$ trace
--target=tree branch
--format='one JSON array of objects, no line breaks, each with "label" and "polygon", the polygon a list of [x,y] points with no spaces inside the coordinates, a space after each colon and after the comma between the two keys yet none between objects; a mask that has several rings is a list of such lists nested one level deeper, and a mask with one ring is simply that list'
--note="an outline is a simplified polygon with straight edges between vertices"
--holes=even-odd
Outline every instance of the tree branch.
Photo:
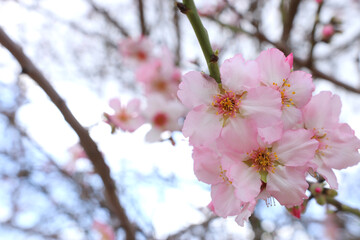
[{"label": "tree branch", "polygon": [[345,212],[354,214],[360,218],[360,210],[358,209],[353,208],[346,205],[331,197],[327,197],[326,202],[331,205],[335,206],[337,209],[337,211]]},{"label": "tree branch", "polygon": [[176,56],[175,62],[177,66],[180,64],[181,56],[181,34],[180,30],[179,17],[178,10],[176,5],[174,5],[174,9],[173,14],[174,14],[173,19],[175,29],[176,37],[176,41],[175,58]]},{"label": "tree branch", "polygon": [[104,18],[116,28],[118,29],[120,33],[126,37],[130,36],[129,35],[127,31],[124,27],[119,24],[119,22],[114,19],[109,13],[109,12],[99,6],[92,0],[88,0],[88,1],[93,9],[100,14],[104,16]]},{"label": "tree branch", "polygon": [[40,71],[23,52],[20,46],[13,41],[0,26],[0,42],[16,59],[23,69],[23,72],[33,79],[44,91],[59,110],[68,124],[71,126],[78,136],[80,140],[80,142],[93,165],[96,171],[100,176],[103,182],[108,198],[113,210],[123,225],[126,233],[126,240],[135,240],[135,232],[134,228],[126,214],[124,209],[120,203],[116,193],[116,187],[114,182],[110,175],[110,170],[105,161],[95,142],[93,141],[88,132],[77,120],[66,105],[64,101]]},{"label": "tree branch", "polygon": [[291,28],[292,30],[294,20],[300,3],[302,1],[298,0],[291,0],[291,1],[289,4],[289,9],[287,13],[284,13],[285,18],[284,19],[284,23],[282,37],[282,41],[285,45],[286,44],[290,36]]},{"label": "tree branch", "polygon": [[217,63],[218,59],[217,55],[215,55],[212,49],[207,31],[203,25],[198,14],[198,12],[193,0],[183,0],[183,3],[177,3],[178,7],[182,13],[186,14],[194,30],[206,60],[210,75],[217,83],[221,84],[220,73],[219,68]]},{"label": "tree branch", "polygon": [[140,24],[141,30],[142,35],[148,35],[148,33],[146,25],[145,17],[144,8],[143,0],[138,0],[138,11]]}]

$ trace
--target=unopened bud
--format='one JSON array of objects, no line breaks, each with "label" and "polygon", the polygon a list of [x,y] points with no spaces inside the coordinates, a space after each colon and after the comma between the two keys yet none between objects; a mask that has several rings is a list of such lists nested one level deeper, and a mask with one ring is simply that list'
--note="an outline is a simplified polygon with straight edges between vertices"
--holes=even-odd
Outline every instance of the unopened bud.
[{"label": "unopened bud", "polygon": [[328,196],[333,198],[338,195],[337,191],[333,189],[327,189],[326,194]]},{"label": "unopened bud", "polygon": [[313,183],[312,185],[311,183],[310,189],[309,189],[314,196],[320,195],[323,191],[323,189],[324,185],[319,183]]},{"label": "unopened bud", "polygon": [[320,195],[316,197],[316,200],[319,205],[325,205],[326,203],[326,199],[324,195]]}]

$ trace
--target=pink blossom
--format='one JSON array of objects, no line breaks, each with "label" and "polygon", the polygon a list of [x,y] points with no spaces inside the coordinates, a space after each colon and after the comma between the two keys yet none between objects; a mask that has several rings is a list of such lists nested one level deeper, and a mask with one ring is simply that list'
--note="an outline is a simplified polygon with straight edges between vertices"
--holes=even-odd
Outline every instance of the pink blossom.
[{"label": "pink blossom", "polygon": [[81,146],[79,142],[68,149],[68,151],[71,155],[71,159],[65,164],[64,168],[67,172],[72,173],[74,173],[76,170],[77,161],[80,159],[87,159],[88,157],[82,146]]},{"label": "pink blossom", "polygon": [[181,128],[179,121],[180,118],[184,116],[186,110],[180,102],[176,100],[167,100],[164,96],[157,94],[152,95],[148,96],[148,102],[147,107],[144,114],[148,122],[152,125],[152,129],[148,132],[145,138],[147,142],[155,142],[161,140],[161,133],[165,131],[179,131]]},{"label": "pink blossom", "polygon": [[150,40],[146,37],[145,36],[141,36],[137,38],[127,38],[123,40],[119,43],[119,50],[121,54],[125,59],[136,62],[137,63],[142,63],[147,61],[150,59],[152,48],[152,44]]},{"label": "pink blossom", "polygon": [[285,61],[289,64],[291,70],[293,67],[293,53],[291,53],[286,57]]},{"label": "pink blossom", "polygon": [[322,30],[322,37],[324,40],[328,40],[333,36],[335,32],[334,27],[332,24],[327,24],[326,26],[325,24]]},{"label": "pink blossom", "polygon": [[108,225],[95,220],[93,223],[93,228],[101,234],[101,240],[115,240],[115,233],[112,227]]},{"label": "pink blossom", "polygon": [[[284,133],[281,139],[271,144],[264,143],[260,138],[256,144],[251,141],[252,146],[247,149],[253,149],[245,153],[240,150],[244,146],[239,146],[238,148],[226,147],[226,144],[220,146],[220,152],[224,153],[223,162],[231,162],[229,177],[232,180],[232,184],[235,188],[235,193],[237,198],[244,202],[248,202],[253,200],[259,195],[261,191],[266,191],[267,194],[275,198],[283,205],[289,206],[300,205],[307,196],[304,194],[308,186],[305,178],[305,174],[308,169],[308,164],[313,158],[318,145],[317,141],[311,138],[312,132],[302,129],[297,130],[289,130]],[[265,182],[266,188],[262,189]],[[230,145],[235,146],[232,142]]]},{"label": "pink blossom", "polygon": [[69,153],[71,153],[73,161],[74,160],[75,160],[83,158],[88,158],[86,153],[83,148],[79,143],[78,143],[74,145],[68,149]]},{"label": "pink blossom", "polygon": [[199,72],[190,72],[184,75],[183,80],[179,86],[178,97],[186,107],[192,109],[188,114],[185,120],[183,130],[184,136],[189,137],[190,144],[197,145],[205,145],[209,142],[213,141],[219,137],[222,130],[226,137],[239,141],[247,141],[247,135],[257,135],[257,127],[268,127],[280,121],[280,114],[281,100],[279,92],[271,88],[260,86],[258,66],[255,61],[251,61],[245,62],[241,55],[238,55],[225,61],[220,69],[222,82],[222,85],[218,85],[212,78]]},{"label": "pink blossom", "polygon": [[319,4],[321,4],[323,1],[324,0],[314,0]]},{"label": "pink blossom", "polygon": [[288,208],[288,211],[295,217],[299,219],[301,218],[301,214],[305,211],[305,207],[304,203],[298,206],[295,206],[291,208]]},{"label": "pink blossom", "polygon": [[122,105],[119,99],[114,98],[109,101],[109,105],[113,108],[115,112],[113,115],[105,114],[108,120],[109,124],[113,125],[114,127],[122,129],[123,131],[127,131],[132,132],[136,130],[138,128],[144,123],[144,119],[142,115],[141,114],[140,104],[141,104],[139,99],[132,99],[126,106]]},{"label": "pink blossom", "polygon": [[222,217],[232,216],[240,214],[241,210],[242,202],[236,197],[235,193],[235,189],[232,183],[231,179],[228,178],[228,173],[229,165],[222,165],[221,159],[221,155],[217,151],[212,148],[204,147],[195,147],[193,152],[194,166],[194,170],[195,174],[199,180],[209,184],[211,184],[211,195],[212,201],[209,205],[210,209],[216,214]]},{"label": "pink blossom", "polygon": [[226,6],[226,2],[223,0],[218,0],[216,4],[212,4],[206,3],[208,4],[204,7],[198,10],[198,14],[201,16],[212,16],[216,14],[221,12],[225,7]]},{"label": "pink blossom", "polygon": [[311,75],[301,71],[291,71],[293,58],[291,54],[286,58],[284,54],[277,49],[273,48],[262,52],[256,60],[259,65],[260,74],[261,78],[261,82],[267,86],[277,90],[281,94],[282,104],[282,116],[283,126],[285,130],[290,129],[295,129],[301,127],[302,119],[301,108],[308,103],[315,88],[314,83],[313,85]]},{"label": "pink blossom", "polygon": [[337,169],[343,169],[355,165],[360,162],[360,157],[358,150],[360,147],[360,140],[355,136],[354,132],[349,125],[343,123],[339,123],[339,119],[341,108],[341,103],[340,99],[337,95],[333,95],[329,92],[321,92],[317,95],[313,96],[310,102],[303,108],[304,122],[305,128],[311,131],[314,139],[318,141],[319,145],[314,160],[316,171],[325,178],[332,188],[337,188],[338,186],[337,180],[332,168]]},{"label": "pink blossom", "polygon": [[170,52],[168,49],[164,48],[161,58],[155,58],[139,67],[136,72],[136,80],[142,84],[145,88],[145,94],[147,95],[155,93],[161,94],[169,98],[176,98],[176,94],[181,78],[181,73],[179,69],[175,66],[172,54]]},{"label": "pink blossom", "polygon": [[235,219],[235,220],[239,225],[243,227],[246,220],[247,222],[249,218],[252,214],[255,208],[257,202],[256,200],[252,200],[252,201],[246,203],[242,205],[241,211],[237,216]]}]

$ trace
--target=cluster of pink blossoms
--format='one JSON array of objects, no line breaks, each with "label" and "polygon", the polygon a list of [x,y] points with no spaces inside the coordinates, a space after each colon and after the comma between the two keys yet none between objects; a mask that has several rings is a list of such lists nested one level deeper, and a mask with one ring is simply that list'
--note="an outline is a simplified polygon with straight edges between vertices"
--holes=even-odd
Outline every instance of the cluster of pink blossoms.
[{"label": "cluster of pink blossoms", "polygon": [[183,118],[186,113],[186,109],[178,100],[176,94],[181,78],[181,72],[175,65],[172,54],[167,48],[163,48],[159,57],[153,51],[152,43],[146,37],[142,36],[137,39],[128,38],[119,43],[119,50],[125,61],[135,66],[135,77],[137,81],[141,86],[146,100],[146,107],[141,107],[141,100],[136,98],[129,101],[127,105],[121,104],[120,99],[115,98],[110,100],[109,105],[114,109],[114,114],[105,114],[108,123],[115,129],[132,132],[145,123],[151,123],[152,129],[146,134],[146,141],[153,142],[163,140],[161,136],[163,132],[169,131],[171,132],[181,130],[182,125],[179,119]]},{"label": "cluster of pink blossoms", "polygon": [[301,205],[307,197],[306,193],[308,186],[306,178],[309,171],[314,175],[322,175],[332,188],[338,188],[337,181],[333,169],[342,169],[357,164],[360,160],[359,152],[360,140],[354,136],[354,132],[346,123],[339,123],[341,103],[339,97],[328,92],[322,92],[312,97],[314,86],[311,75],[304,72],[292,70],[293,60],[292,54],[287,57],[277,49],[270,49],[262,52],[255,61],[245,61],[240,54],[225,61],[220,68],[221,84],[217,84],[215,80],[201,72],[190,72],[184,75],[183,80],[179,86],[178,96],[182,103],[191,110],[186,117],[182,131],[193,147],[194,171],[199,180],[211,185],[211,202],[209,206],[214,213],[222,217],[236,216],[236,222],[242,226],[254,210],[257,200],[262,199],[271,205],[275,200],[288,208]]}]

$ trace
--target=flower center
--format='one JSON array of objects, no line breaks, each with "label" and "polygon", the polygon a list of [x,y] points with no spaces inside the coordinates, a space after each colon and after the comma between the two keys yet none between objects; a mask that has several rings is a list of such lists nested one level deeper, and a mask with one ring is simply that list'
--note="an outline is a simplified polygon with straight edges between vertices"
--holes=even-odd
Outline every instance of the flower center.
[{"label": "flower center", "polygon": [[128,122],[126,121],[130,120],[131,116],[127,114],[126,110],[124,109],[122,109],[116,116],[119,120],[123,122]]},{"label": "flower center", "polygon": [[311,138],[317,140],[319,142],[319,146],[317,150],[316,149],[316,154],[323,156],[325,155],[323,151],[329,148],[331,148],[328,144],[324,143],[324,139],[327,140],[328,140],[327,134],[323,129],[323,128],[319,130],[320,129],[313,128],[313,130],[314,136]]},{"label": "flower center", "polygon": [[147,56],[147,54],[143,51],[138,51],[137,54],[136,53],[138,59],[142,61],[146,60]]},{"label": "flower center", "polygon": [[263,149],[259,148],[259,149],[253,151],[249,154],[250,153],[247,153],[250,158],[251,167],[252,167],[256,168],[258,172],[262,171],[263,172],[267,172],[272,171],[270,172],[274,173],[276,166],[278,158],[276,152],[273,152],[269,149]]},{"label": "flower center", "polygon": [[227,170],[222,169],[222,166],[221,165],[219,166],[220,170],[220,175],[219,175],[224,181],[225,182],[232,184],[232,180],[231,182],[226,175]]},{"label": "flower center", "polygon": [[154,116],[153,121],[154,125],[160,127],[162,127],[167,123],[168,119],[167,115],[163,113],[158,113]]},{"label": "flower center", "polygon": [[161,79],[157,80],[155,80],[152,85],[153,85],[153,87],[156,91],[161,92],[166,92],[168,87],[167,86],[167,82]]},{"label": "flower center", "polygon": [[224,93],[218,94],[213,97],[214,99],[212,103],[213,107],[217,108],[217,115],[220,114],[224,116],[225,117],[235,117],[236,113],[239,112],[240,101],[241,95],[236,94],[231,91],[224,91]]},{"label": "flower center", "polygon": [[[274,82],[273,83],[273,88],[279,91],[281,95],[281,98],[283,106],[290,107],[291,105],[295,106],[295,105],[292,98],[289,96],[288,95],[288,91],[287,91],[291,86],[288,82],[287,84],[287,80],[283,79],[283,84],[280,86],[278,86],[278,84]],[[294,95],[297,93],[294,91],[290,94]]]}]

